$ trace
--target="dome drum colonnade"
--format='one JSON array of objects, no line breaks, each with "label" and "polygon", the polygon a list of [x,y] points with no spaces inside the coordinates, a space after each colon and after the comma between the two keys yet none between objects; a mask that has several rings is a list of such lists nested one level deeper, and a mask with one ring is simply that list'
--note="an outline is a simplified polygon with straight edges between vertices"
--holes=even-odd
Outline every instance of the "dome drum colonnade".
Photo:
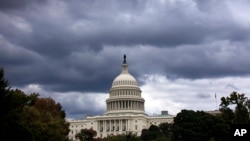
[{"label": "dome drum colonnade", "polygon": [[115,110],[143,110],[144,112],[144,108],[143,101],[136,101],[131,99],[131,100],[126,99],[124,100],[116,100],[112,101],[110,100],[107,104],[107,109],[108,111]]}]

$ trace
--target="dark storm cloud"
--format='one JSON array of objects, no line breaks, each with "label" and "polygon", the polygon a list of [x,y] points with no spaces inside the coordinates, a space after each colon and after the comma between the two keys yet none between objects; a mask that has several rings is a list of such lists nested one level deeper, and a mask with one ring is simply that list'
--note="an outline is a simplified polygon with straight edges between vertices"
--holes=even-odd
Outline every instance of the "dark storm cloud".
[{"label": "dark storm cloud", "polygon": [[5,1],[1,4],[0,19],[1,17],[0,28],[0,64],[6,69],[6,73],[12,85],[19,86],[24,86],[28,84],[39,84],[45,89],[56,91],[108,91],[114,78],[120,71],[120,67],[123,53],[127,53],[130,63],[130,72],[138,78],[145,73],[149,74],[160,73],[173,78],[178,77],[190,78],[190,79],[206,77],[219,77],[231,75],[248,75],[250,68],[246,59],[250,50],[246,47],[249,46],[249,27],[242,26],[239,22],[235,20],[231,11],[226,1],[168,1],[162,1],[150,0],[142,1],[138,0],[118,1],[113,0],[107,1],[91,1],[93,0],[65,1],[55,0],[42,3],[36,1],[32,3],[28,0],[15,3],[13,1]]},{"label": "dark storm cloud", "polygon": [[22,8],[35,1],[33,0],[1,0],[0,3],[0,9],[4,10],[11,9],[17,9]]},{"label": "dark storm cloud", "polygon": [[[80,102],[85,104],[83,105],[78,104],[74,103],[77,101],[74,99],[72,99],[71,103],[67,103],[64,101],[62,101],[62,104],[65,108],[64,109],[69,118],[82,119],[86,117],[87,116],[99,115],[104,113],[105,111],[106,110],[99,108],[101,107],[91,108],[88,106],[93,104],[93,102],[83,101]],[[88,100],[90,100],[89,98]],[[72,116],[73,115],[75,116]]]},{"label": "dark storm cloud", "polygon": [[159,47],[173,47],[180,44],[197,44],[209,39],[221,39],[230,38],[234,39],[247,37],[243,36],[246,31],[241,27],[234,23],[230,12],[224,3],[224,1],[216,3],[212,2],[208,8],[200,10],[201,4],[195,5],[194,1],[182,2],[175,2],[167,1],[163,3],[156,1],[83,1],[71,2],[65,1],[51,1],[45,5],[35,4],[17,14],[26,20],[30,24],[33,31],[30,35],[22,35],[22,33],[12,32],[4,35],[11,37],[16,37],[12,41],[22,45],[28,48],[48,56],[59,56],[55,53],[59,51],[65,56],[72,49],[76,49],[80,47],[90,48],[98,51],[104,44],[117,45],[123,45],[144,44],[155,45]]},{"label": "dark storm cloud", "polygon": [[107,98],[107,96],[102,94],[88,93],[83,94],[74,92],[69,92],[71,93],[62,93],[58,94],[52,93],[54,94],[49,94],[50,96],[52,95],[54,99],[55,99],[63,105],[63,109],[66,111],[67,117],[67,118],[71,118],[82,119],[89,115],[99,115],[104,113],[106,109],[105,108],[105,102],[106,101],[102,100]]}]

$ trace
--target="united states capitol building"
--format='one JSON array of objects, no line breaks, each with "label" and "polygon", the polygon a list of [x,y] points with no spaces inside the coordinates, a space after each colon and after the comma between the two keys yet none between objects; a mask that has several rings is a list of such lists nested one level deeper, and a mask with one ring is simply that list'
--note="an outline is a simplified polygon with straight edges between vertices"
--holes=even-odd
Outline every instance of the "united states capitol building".
[{"label": "united states capitol building", "polygon": [[106,137],[110,135],[127,134],[128,132],[140,136],[142,129],[146,129],[150,127],[150,125],[158,125],[161,123],[172,123],[175,116],[169,115],[167,111],[162,111],[161,115],[153,116],[148,116],[145,112],[145,107],[144,105],[145,101],[142,96],[142,92],[135,78],[129,73],[128,69],[128,65],[126,60],[126,56],[124,54],[124,60],[123,60],[121,73],[114,79],[111,87],[109,91],[109,96],[106,100],[106,111],[103,115],[97,116],[88,116],[82,120],[69,120],[70,126],[69,138],[75,140],[75,136],[80,130],[85,128],[89,129],[91,128],[97,132],[97,137],[101,138]]}]

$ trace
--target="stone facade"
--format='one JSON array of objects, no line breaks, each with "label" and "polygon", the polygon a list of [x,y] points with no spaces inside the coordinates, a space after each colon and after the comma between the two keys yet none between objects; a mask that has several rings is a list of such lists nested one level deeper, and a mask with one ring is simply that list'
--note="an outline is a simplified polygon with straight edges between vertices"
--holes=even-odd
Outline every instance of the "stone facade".
[{"label": "stone facade", "polygon": [[89,116],[82,120],[69,120],[70,125],[70,129],[69,138],[75,140],[75,134],[79,132],[82,129],[87,128],[87,129],[91,128],[97,132],[97,137],[102,137],[100,138],[106,137],[110,135],[127,134],[129,132],[140,136],[142,129],[146,129],[150,127],[150,125],[158,125],[165,122],[172,123],[174,116],[168,115],[167,111],[163,111],[161,115],[157,116],[149,116],[145,113],[144,104],[145,100],[142,98],[141,93],[142,92],[138,86],[136,79],[129,73],[128,69],[128,65],[126,61],[126,57],[124,54],[124,58],[122,66],[122,70],[120,74],[115,78],[110,89],[109,93],[109,97],[106,101],[106,111],[103,115],[99,116]]}]

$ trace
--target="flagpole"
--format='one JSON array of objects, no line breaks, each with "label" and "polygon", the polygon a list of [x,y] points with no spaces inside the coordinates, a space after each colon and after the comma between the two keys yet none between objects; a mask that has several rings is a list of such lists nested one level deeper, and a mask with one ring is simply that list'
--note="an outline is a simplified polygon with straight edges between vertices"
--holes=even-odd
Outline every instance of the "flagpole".
[{"label": "flagpole", "polygon": [[215,97],[216,105],[216,109],[214,110],[217,110],[217,97],[215,92]]}]

